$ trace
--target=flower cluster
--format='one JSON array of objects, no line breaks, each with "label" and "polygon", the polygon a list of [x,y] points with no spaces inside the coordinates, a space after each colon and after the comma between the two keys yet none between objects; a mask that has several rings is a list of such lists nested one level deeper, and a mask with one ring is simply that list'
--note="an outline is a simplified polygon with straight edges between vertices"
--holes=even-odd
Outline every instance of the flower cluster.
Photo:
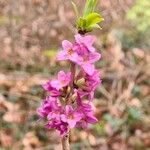
[{"label": "flower cluster", "polygon": [[[70,128],[79,127],[86,128],[89,123],[96,123],[97,119],[94,117],[93,112],[92,101],[94,96],[94,92],[97,86],[100,84],[99,73],[94,67],[94,63],[100,59],[100,54],[96,52],[95,48],[93,46],[94,41],[94,37],[90,35],[84,36],[77,34],[75,37],[75,43],[68,42],[70,41],[64,40],[62,43],[63,50],[58,53],[57,58],[58,61],[63,60],[69,60],[73,67],[72,66],[71,72],[65,73],[64,71],[60,71],[55,79],[49,81],[43,85],[44,90],[46,90],[49,94],[43,101],[41,105],[37,110],[39,116],[47,120],[46,127],[58,130],[62,136],[66,135],[66,134]],[[77,66],[79,66],[77,71]]]}]

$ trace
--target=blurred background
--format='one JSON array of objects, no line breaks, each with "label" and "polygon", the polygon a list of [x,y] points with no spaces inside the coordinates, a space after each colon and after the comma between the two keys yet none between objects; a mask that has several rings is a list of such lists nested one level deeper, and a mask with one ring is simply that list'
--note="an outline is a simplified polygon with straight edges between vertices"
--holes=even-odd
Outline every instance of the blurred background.
[{"label": "blurred background", "polygon": [[[0,150],[59,150],[61,146],[59,136],[54,130],[45,130],[42,123],[37,121],[38,119],[36,112],[36,108],[40,105],[41,100],[46,94],[41,87],[42,84],[57,73],[60,68],[68,69],[68,64],[64,62],[56,62],[55,57],[57,52],[61,47],[61,41],[65,39],[73,40],[73,35],[76,31],[74,25],[75,15],[72,8],[70,0],[0,0]],[[98,3],[97,11],[101,13],[105,20],[101,25],[102,30],[96,30],[91,33],[97,36],[95,44],[96,48],[102,55],[102,59],[96,64],[101,73],[102,83],[97,89],[94,102],[95,108],[95,114],[99,121],[97,124],[90,126],[85,130],[76,129],[71,131],[70,141],[73,150],[150,150],[150,0],[99,0]],[[74,0],[81,10],[83,9],[84,1],[80,0]]]}]

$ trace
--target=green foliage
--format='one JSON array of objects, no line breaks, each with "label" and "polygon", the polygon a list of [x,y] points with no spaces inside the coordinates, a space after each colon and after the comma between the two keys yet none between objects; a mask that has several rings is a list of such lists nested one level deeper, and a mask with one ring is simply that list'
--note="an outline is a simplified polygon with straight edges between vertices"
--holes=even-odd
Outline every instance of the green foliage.
[{"label": "green foliage", "polygon": [[143,117],[141,110],[139,108],[135,107],[132,107],[128,108],[127,115],[128,113],[128,120],[129,124],[133,124],[134,123],[142,120],[142,115]]},{"label": "green foliage", "polygon": [[91,13],[94,12],[95,7],[97,2],[97,0],[86,0],[85,8],[84,9],[83,13],[83,17],[85,17]]},{"label": "green foliage", "polygon": [[102,22],[104,20],[101,15],[95,12],[94,12],[97,0],[86,0],[86,2],[83,12],[83,16],[81,17],[78,16],[79,13],[78,12],[77,5],[76,7],[75,3],[72,2],[73,7],[77,17],[76,24],[76,26],[79,31],[83,31],[84,33],[92,31],[94,28],[98,28],[101,29],[101,28],[98,23]]},{"label": "green foliage", "polygon": [[128,11],[127,16],[126,16],[128,20],[132,21],[134,24],[134,25],[138,31],[143,31],[141,32],[148,30],[150,26],[150,1],[148,0],[137,0],[134,6]]},{"label": "green foliage", "polygon": [[87,32],[92,31],[93,28],[97,28],[101,29],[101,27],[97,24],[103,21],[104,20],[101,16],[100,14],[96,13],[91,13],[85,17],[80,17],[77,21],[77,28],[80,30],[86,30]]}]

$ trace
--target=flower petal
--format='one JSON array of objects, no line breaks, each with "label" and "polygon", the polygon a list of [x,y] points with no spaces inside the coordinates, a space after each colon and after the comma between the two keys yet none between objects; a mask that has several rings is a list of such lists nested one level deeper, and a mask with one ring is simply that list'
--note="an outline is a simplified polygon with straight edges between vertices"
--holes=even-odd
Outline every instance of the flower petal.
[{"label": "flower petal", "polygon": [[52,87],[57,89],[58,91],[61,87],[61,86],[58,80],[53,80],[52,79],[51,84]]},{"label": "flower petal", "polygon": [[67,121],[70,128],[74,128],[76,124],[76,121],[71,119],[67,119],[69,120]]},{"label": "flower petal", "polygon": [[56,59],[59,61],[63,60],[67,60],[68,58],[65,50],[60,50],[62,51],[58,52]]},{"label": "flower petal", "polygon": [[65,79],[66,75],[64,71],[59,71],[58,74],[58,80],[61,81]]},{"label": "flower petal", "polygon": [[92,75],[94,73],[95,69],[94,65],[93,64],[85,63],[87,64],[83,64],[82,66],[84,70],[88,75]]},{"label": "flower petal", "polygon": [[73,109],[71,105],[66,105],[66,114],[68,115],[73,112]]},{"label": "flower petal", "polygon": [[61,116],[61,120],[64,122],[67,122],[67,118],[66,115],[62,114]]},{"label": "flower petal", "polygon": [[73,46],[72,43],[66,40],[65,39],[62,43],[62,46],[64,50],[72,49]]},{"label": "flower petal", "polygon": [[101,55],[99,53],[95,52],[90,54],[89,55],[89,61],[87,62],[92,63],[93,63],[97,61],[101,58]]},{"label": "flower petal", "polygon": [[96,117],[93,116],[93,114],[88,115],[90,114],[88,114],[87,118],[87,122],[92,123],[96,123],[98,121]]}]

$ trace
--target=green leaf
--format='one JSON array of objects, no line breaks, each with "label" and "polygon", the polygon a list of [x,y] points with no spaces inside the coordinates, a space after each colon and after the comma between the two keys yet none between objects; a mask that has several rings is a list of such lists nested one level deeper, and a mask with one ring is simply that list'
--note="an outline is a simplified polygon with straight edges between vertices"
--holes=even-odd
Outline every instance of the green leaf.
[{"label": "green leaf", "polygon": [[93,4],[93,8],[92,12],[94,12],[97,2],[97,0],[94,0]]},{"label": "green leaf", "polygon": [[79,15],[78,10],[76,5],[73,1],[71,2],[75,13],[77,18],[79,17]]},{"label": "green leaf", "polygon": [[92,25],[85,29],[89,32],[93,30],[92,29],[96,28],[97,29],[103,29],[97,24],[93,24],[95,25]]},{"label": "green leaf", "polygon": [[88,27],[92,25],[94,25],[103,21],[104,20],[101,16],[100,14],[96,13],[90,13],[89,15],[85,17],[86,21],[86,27]]},{"label": "green leaf", "polygon": [[95,24],[93,25],[89,26],[92,28],[103,29],[97,24]]},{"label": "green leaf", "polygon": [[77,21],[77,28],[80,29],[84,30],[86,26],[86,19],[80,17]]},{"label": "green leaf", "polygon": [[84,7],[83,16],[84,17],[93,12],[95,8],[97,0],[86,0],[85,9]]},{"label": "green leaf", "polygon": [[83,12],[83,16],[79,18],[78,13],[77,7],[72,1],[72,4],[76,13],[77,17],[76,24],[77,29],[83,31],[83,33],[89,32],[93,30],[93,28],[96,28],[101,29],[101,27],[97,24],[103,21],[104,20],[101,15],[95,12],[94,11],[95,7],[97,3],[97,0],[86,0],[85,6]]}]

